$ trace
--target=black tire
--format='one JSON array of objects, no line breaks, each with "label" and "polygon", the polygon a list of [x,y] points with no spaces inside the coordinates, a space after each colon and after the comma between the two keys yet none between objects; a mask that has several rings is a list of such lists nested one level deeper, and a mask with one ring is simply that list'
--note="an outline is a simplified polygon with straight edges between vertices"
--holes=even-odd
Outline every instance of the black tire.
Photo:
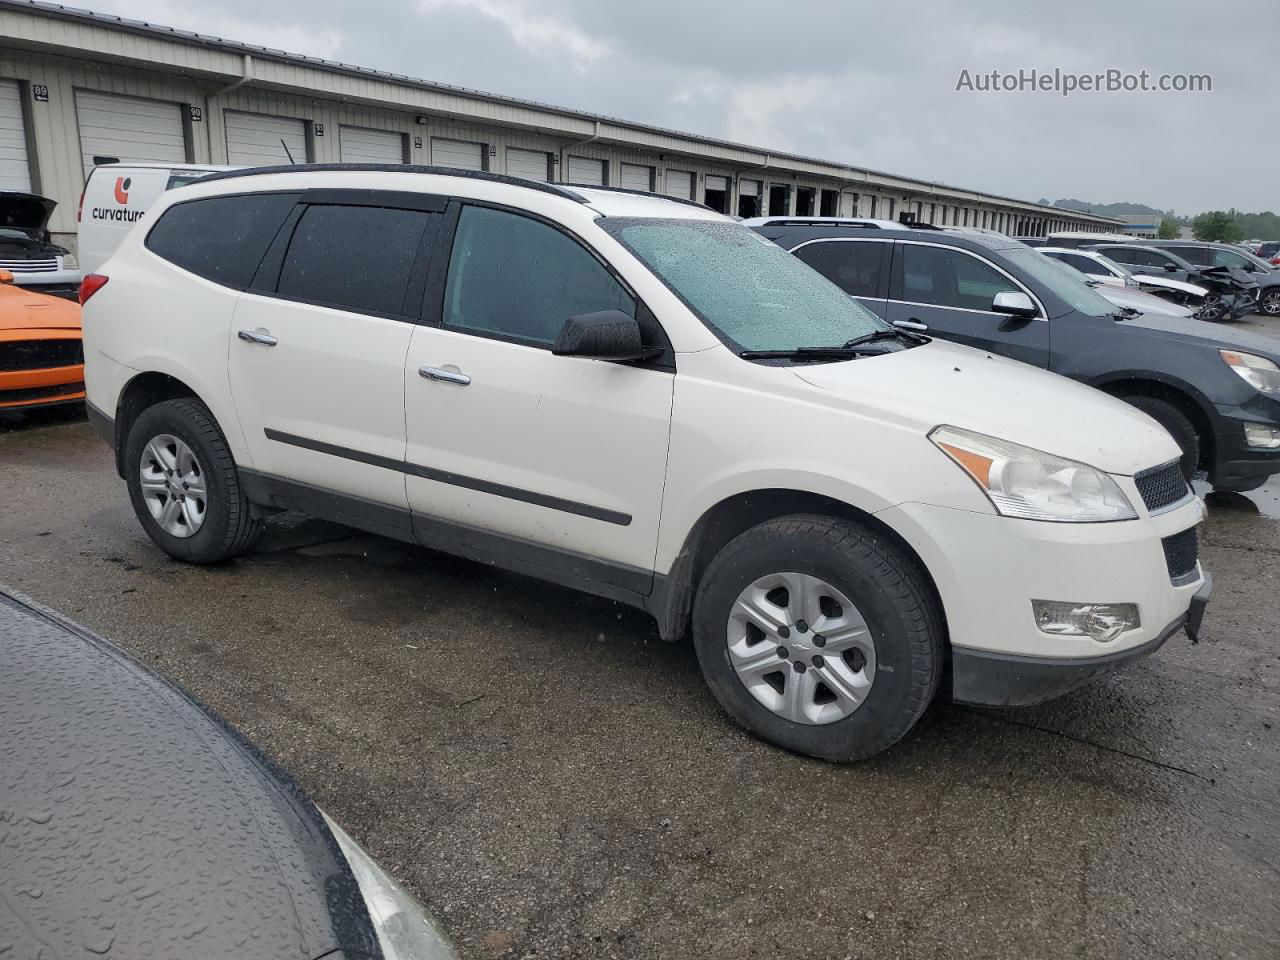
[{"label": "black tire", "polygon": [[1195,476],[1200,464],[1201,444],[1197,430],[1191,420],[1176,406],[1164,400],[1147,396],[1121,396],[1124,401],[1146,413],[1168,431],[1182,451],[1181,467],[1184,477],[1190,482]]},{"label": "black tire", "polygon": [[[157,546],[176,559],[195,564],[212,564],[241,553],[250,547],[262,531],[263,522],[251,516],[250,506],[239,482],[235,463],[220,429],[208,408],[195,398],[181,398],[162,402],[145,409],[133,423],[125,443],[124,460],[125,475],[131,501],[138,519]],[[195,454],[202,468],[206,484],[205,514],[203,522],[192,536],[180,537],[167,533],[153,518],[144,501],[140,468],[145,447],[155,437],[163,434],[174,436],[185,442]]]},{"label": "black tire", "polygon": [[[912,728],[936,694],[944,664],[945,627],[937,601],[921,574],[898,547],[868,529],[852,522],[820,515],[794,515],[768,521],[737,536],[716,555],[698,587],[693,610],[694,645],[706,681],[724,710],[748,731],[789,750],[831,761],[843,762],[867,758],[888,748]],[[750,693],[731,664],[726,631],[730,612],[743,589],[763,577],[784,571],[816,576],[838,589],[857,606],[874,636],[877,667],[867,698],[847,717],[819,725],[791,721],[767,708]]]}]

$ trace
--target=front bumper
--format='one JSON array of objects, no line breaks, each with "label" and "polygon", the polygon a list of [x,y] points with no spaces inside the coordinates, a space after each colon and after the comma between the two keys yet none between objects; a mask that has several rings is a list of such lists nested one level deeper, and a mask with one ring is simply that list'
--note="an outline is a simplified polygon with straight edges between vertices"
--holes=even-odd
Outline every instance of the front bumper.
[{"label": "front bumper", "polygon": [[1244,423],[1257,423],[1280,428],[1280,400],[1258,394],[1242,405],[1214,405],[1214,417],[1215,458],[1209,469],[1209,481],[1216,487],[1229,490],[1234,486],[1253,487],[1258,479],[1280,473],[1280,449],[1274,450],[1250,447],[1245,440]]},{"label": "front bumper", "polygon": [[37,292],[61,297],[78,301],[80,283],[82,278],[80,270],[59,269],[52,271],[31,271],[11,270],[16,285]]},{"label": "front bumper", "polygon": [[[1166,559],[1165,541],[1197,525],[1204,517],[1204,505],[1193,497],[1166,512],[1147,514],[1131,477],[1115,477],[1140,512],[1138,520],[1077,524],[1028,521],[973,511],[911,503],[894,506],[876,515],[910,543],[932,576],[944,610],[955,663],[953,689],[958,697],[975,686],[974,673],[994,671],[988,682],[996,686],[1017,679],[1006,662],[1023,670],[1027,662],[1067,662],[1079,668],[1085,679],[1117,663],[1153,652],[1164,639],[1192,616],[1193,598],[1207,579],[1193,558],[1192,575],[1174,579],[1171,561]],[[1130,603],[1138,605],[1140,625],[1110,642],[1042,632],[1034,619],[1033,599],[1083,603]],[[1013,691],[1006,695],[985,694],[985,702],[1022,702]]]},{"label": "front bumper", "polygon": [[1212,590],[1212,578],[1205,572],[1203,583],[1194,595],[1188,612],[1177,618],[1151,639],[1135,647],[1105,655],[1082,658],[1054,658],[1026,657],[953,647],[951,666],[951,696],[957,702],[990,706],[1026,706],[1056,698],[1094,679],[1156,652],[1171,637],[1184,628],[1194,642],[1198,637],[1205,608]]}]

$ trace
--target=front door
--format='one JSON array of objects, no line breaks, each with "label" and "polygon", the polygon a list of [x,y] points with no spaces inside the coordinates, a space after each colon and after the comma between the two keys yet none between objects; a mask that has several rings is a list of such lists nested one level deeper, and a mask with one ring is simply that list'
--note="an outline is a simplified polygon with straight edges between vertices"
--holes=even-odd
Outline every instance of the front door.
[{"label": "front door", "polygon": [[1045,318],[1023,319],[996,313],[990,310],[995,294],[1006,291],[1028,292],[1008,275],[983,258],[960,249],[912,241],[899,241],[895,246],[886,319],[924,325],[928,333],[1048,369],[1050,362],[1050,325]]},{"label": "front door", "polygon": [[616,308],[632,315],[646,308],[582,243],[548,223],[505,210],[463,203],[451,211],[453,242],[440,256],[448,258],[438,299],[412,337],[404,372],[409,501],[420,540],[463,539],[473,554],[519,560],[547,576],[559,571],[647,594],[651,582],[667,455],[674,379],[671,361],[648,366],[552,355],[551,344],[568,317]]}]

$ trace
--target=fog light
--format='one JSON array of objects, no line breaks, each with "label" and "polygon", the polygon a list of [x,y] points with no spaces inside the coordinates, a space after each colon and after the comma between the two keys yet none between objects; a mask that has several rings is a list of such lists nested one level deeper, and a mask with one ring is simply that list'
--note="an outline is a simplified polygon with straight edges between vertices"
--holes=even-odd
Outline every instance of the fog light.
[{"label": "fog light", "polygon": [[1110,642],[1125,632],[1141,626],[1137,604],[1119,603],[1085,604],[1055,601],[1032,600],[1033,610],[1039,630],[1048,634],[1064,636],[1087,636],[1098,642]]},{"label": "fog light", "polygon": [[1245,423],[1245,430],[1246,440],[1249,447],[1271,449],[1280,449],[1280,428],[1254,423]]}]

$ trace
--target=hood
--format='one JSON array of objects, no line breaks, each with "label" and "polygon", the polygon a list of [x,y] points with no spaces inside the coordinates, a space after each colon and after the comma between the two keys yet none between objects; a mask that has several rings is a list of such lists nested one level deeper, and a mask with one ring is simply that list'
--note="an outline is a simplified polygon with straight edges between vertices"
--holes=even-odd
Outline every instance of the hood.
[{"label": "hood", "polygon": [[1221,324],[1189,318],[1182,318],[1165,315],[1145,314],[1143,316],[1121,321],[1123,325],[1159,331],[1179,340],[1190,342],[1198,342],[1212,348],[1222,347],[1235,348],[1249,352],[1263,355],[1280,363],[1280,340],[1274,338],[1227,327]]},{"label": "hood", "polygon": [[925,434],[940,423],[965,428],[1084,463],[1114,474],[1129,475],[1176,458],[1180,451],[1170,436],[1142,412],[1093,388],[1031,366],[956,344],[935,340],[928,344],[883,356],[793,367],[798,378],[847,402],[852,411],[863,412],[869,407],[882,409],[892,418],[912,417]]},{"label": "hood", "polygon": [[0,284],[0,336],[9,331],[30,330],[81,329],[81,317],[79,304],[60,297],[38,293],[14,284]]},{"label": "hood", "polygon": [[102,639],[26,599],[0,588],[0,727],[4,732],[4,775],[0,780],[5,866],[0,875],[0,943],[14,946],[13,957],[198,957],[210,960],[306,960],[346,947],[355,956],[382,956],[359,888],[332,834],[308,797],[234,730],[185,694]]},{"label": "hood", "polygon": [[1193,314],[1190,309],[1136,289],[1102,285],[1094,288],[1097,293],[1116,306],[1131,308],[1143,313],[1152,313],[1189,318]]},{"label": "hood", "polygon": [[0,191],[0,226],[14,227],[43,234],[57,203],[52,199],[34,194],[14,191]]},{"label": "hood", "polygon": [[1202,298],[1208,295],[1209,291],[1205,287],[1190,283],[1169,278],[1140,274],[1133,277],[1142,285],[1159,287],[1186,293]]},{"label": "hood", "polygon": [[1241,268],[1218,266],[1201,267],[1199,273],[1203,279],[1211,281],[1217,280],[1235,287],[1239,290],[1252,290],[1259,285],[1253,274]]}]

